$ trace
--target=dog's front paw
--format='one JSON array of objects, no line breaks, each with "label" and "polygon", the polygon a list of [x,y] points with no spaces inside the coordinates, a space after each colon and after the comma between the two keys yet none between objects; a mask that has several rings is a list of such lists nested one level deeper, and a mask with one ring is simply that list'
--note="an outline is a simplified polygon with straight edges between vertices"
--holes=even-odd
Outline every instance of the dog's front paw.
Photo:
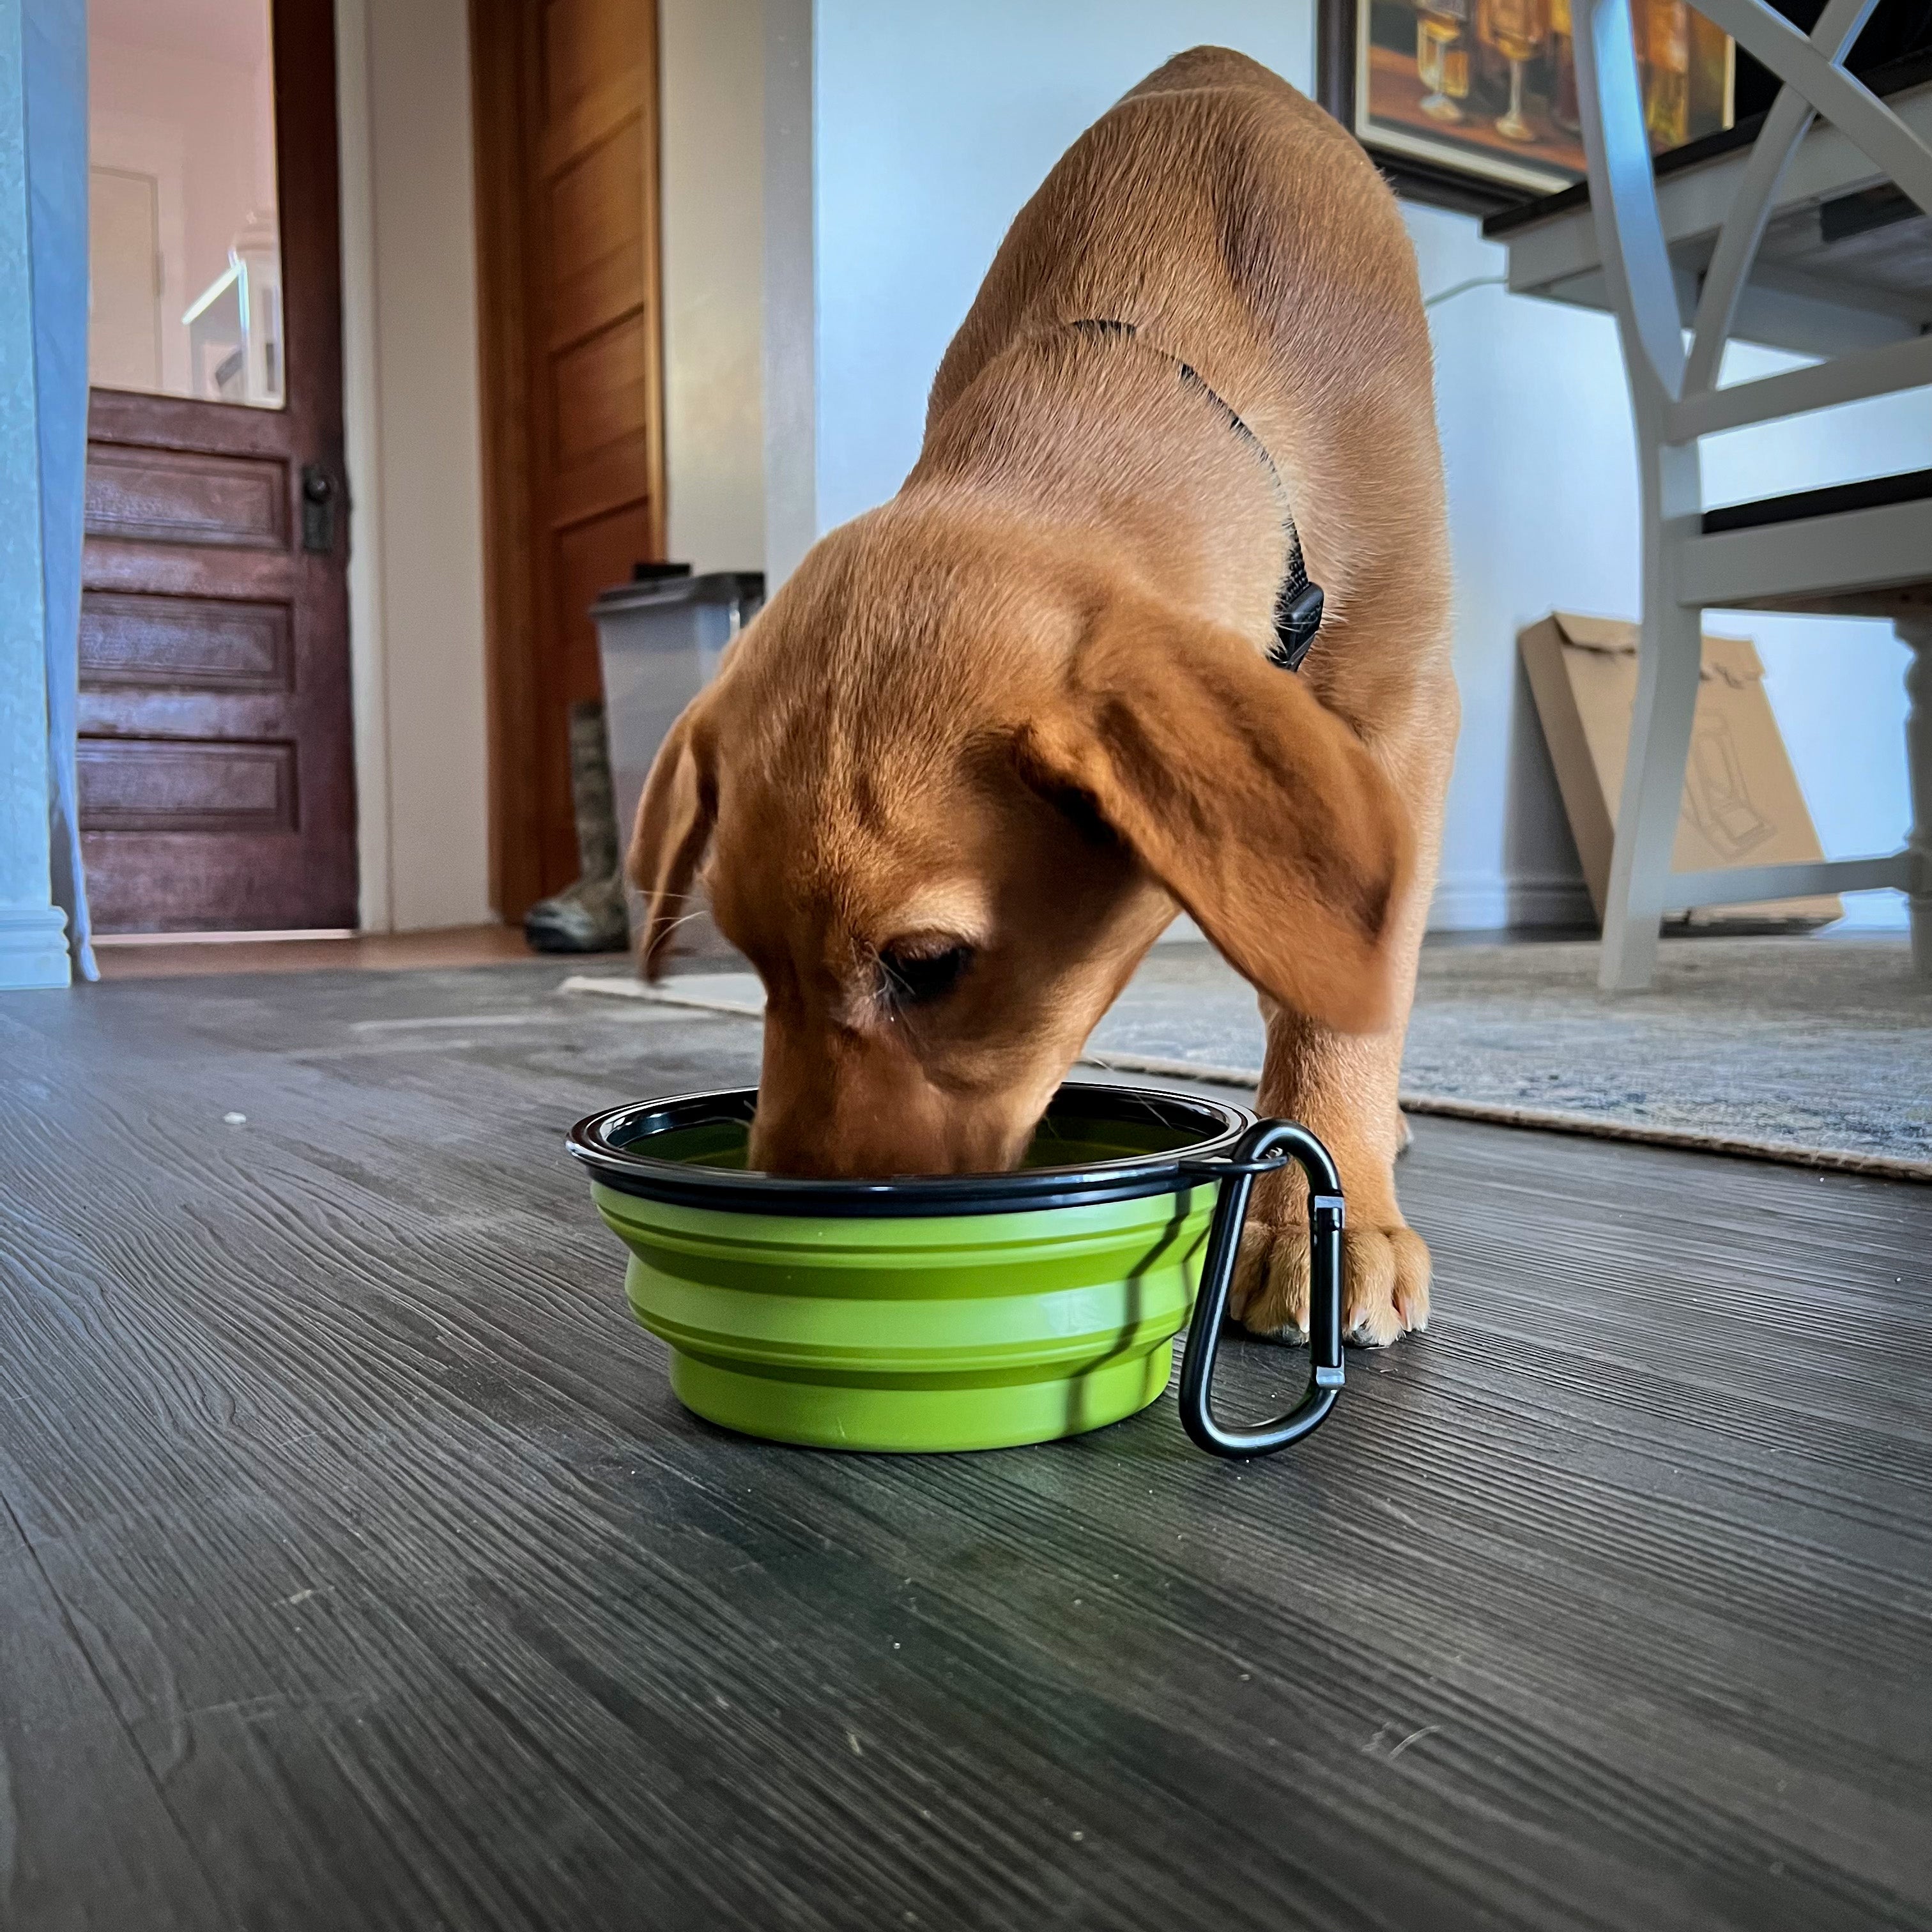
[{"label": "dog's front paw", "polygon": [[[1346,1229],[1343,1238],[1343,1329],[1346,1340],[1366,1346],[1385,1347],[1405,1333],[1424,1330],[1429,1322],[1431,1263],[1427,1246],[1412,1229],[1398,1226]],[[1256,1336],[1298,1344],[1306,1341],[1310,1292],[1309,1245],[1306,1224],[1279,1224],[1251,1217],[1244,1231],[1229,1302],[1234,1316]]]}]

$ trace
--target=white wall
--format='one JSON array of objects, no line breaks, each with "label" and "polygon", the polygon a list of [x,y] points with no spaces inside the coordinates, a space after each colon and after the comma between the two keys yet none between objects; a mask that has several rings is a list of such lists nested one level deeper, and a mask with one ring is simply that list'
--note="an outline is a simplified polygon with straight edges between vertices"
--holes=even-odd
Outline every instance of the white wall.
[{"label": "white wall", "polygon": [[[820,0],[810,9],[814,110],[805,161],[815,170],[808,298],[815,316],[812,526],[820,532],[892,494],[916,452],[930,377],[1012,216],[1074,136],[1144,73],[1185,46],[1216,41],[1247,51],[1304,88],[1310,84],[1313,26],[1307,0],[994,1],[970,9],[905,8],[888,0]],[[1434,313],[1438,387],[1456,574],[1456,663],[1465,711],[1435,922],[1463,928],[1588,920],[1588,900],[1514,644],[1516,628],[1555,608],[1632,616],[1638,607],[1634,457],[1621,361],[1610,320],[1484,287],[1456,297]],[[1886,626],[1855,620],[1723,616],[1714,627],[1754,638],[1768,667],[1768,685],[1828,854],[1893,849],[1906,822],[1902,742],[1904,654]],[[1742,447],[1708,448],[1707,495],[1711,502],[1925,464],[1932,410],[1923,403],[1837,412]],[[1414,206],[1408,210],[1426,295],[1502,270],[1503,256],[1468,218]],[[1892,925],[1904,918],[1896,895],[1868,895],[1847,902],[1855,919]],[[1742,365],[1774,366],[1768,352],[1744,351]],[[774,0],[790,16],[808,0]],[[772,395],[767,415],[798,400]]]},{"label": "white wall", "polygon": [[763,375],[764,8],[760,0],[660,0],[662,240],[668,553],[702,571],[762,568],[765,554]]},{"label": "white wall", "polygon": [[820,532],[817,484],[818,359],[819,330],[815,272],[817,194],[814,162],[814,0],[765,0],[763,82],[764,278],[763,286],[766,569],[768,592],[784,578]]},{"label": "white wall", "polygon": [[820,0],[815,9],[818,357],[818,527],[830,528],[892,494],[916,456],[932,374],[1013,217],[1072,140],[1130,87],[1173,54],[1200,44],[1225,44],[1252,55],[1304,89],[1312,85],[1312,14],[1308,0],[998,0],[970,7],[919,8],[888,0]]},{"label": "white wall", "polygon": [[466,11],[464,0],[413,0],[405,8],[372,0],[336,0],[343,192],[346,399],[351,515],[350,588],[363,924],[370,931],[422,929],[490,920],[479,402]]}]

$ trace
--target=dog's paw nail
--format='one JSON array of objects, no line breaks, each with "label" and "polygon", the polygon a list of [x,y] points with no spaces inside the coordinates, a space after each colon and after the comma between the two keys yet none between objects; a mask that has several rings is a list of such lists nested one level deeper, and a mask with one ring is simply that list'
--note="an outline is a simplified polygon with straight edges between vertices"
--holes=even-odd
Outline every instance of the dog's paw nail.
[{"label": "dog's paw nail", "polygon": [[1265,1332],[1250,1330],[1254,1339],[1284,1348],[1300,1348],[1307,1346],[1308,1337],[1306,1331],[1289,1323],[1274,1330]]}]

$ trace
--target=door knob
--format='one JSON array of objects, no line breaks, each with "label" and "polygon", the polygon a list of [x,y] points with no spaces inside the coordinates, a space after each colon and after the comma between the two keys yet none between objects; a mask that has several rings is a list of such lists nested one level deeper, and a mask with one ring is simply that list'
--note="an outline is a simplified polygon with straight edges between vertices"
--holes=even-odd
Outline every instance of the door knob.
[{"label": "door knob", "polygon": [[327,469],[320,463],[309,463],[302,470],[302,547],[305,552],[322,554],[332,553],[334,546],[336,484]]}]

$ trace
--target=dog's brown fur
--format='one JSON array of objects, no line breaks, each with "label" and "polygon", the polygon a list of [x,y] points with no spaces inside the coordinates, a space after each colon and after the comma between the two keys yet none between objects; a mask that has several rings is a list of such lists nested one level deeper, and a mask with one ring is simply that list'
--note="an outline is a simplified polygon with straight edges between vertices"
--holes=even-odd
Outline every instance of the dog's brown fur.
[{"label": "dog's brown fur", "polygon": [[[754,1162],[782,1172],[878,1174],[1010,1166],[1088,1034],[1180,907],[1260,992],[1269,1032],[1260,1106],[1310,1124],[1336,1154],[1348,1197],[1347,1327],[1376,1344],[1427,1319],[1429,1256],[1396,1203],[1398,1060],[1437,850],[1457,710],[1449,664],[1449,572],[1429,346],[1412,253],[1393,199],[1356,143],[1294,89],[1243,56],[1202,48],[1170,61],[1076,141],[1016,220],[934,381],[922,454],[898,496],[817,544],[673,730],[646,788],[630,863],[651,904],[644,963],[655,972],[704,860],[716,922],[757,965],[769,996]],[[1291,1183],[1258,1195],[1234,1305],[1257,1333],[1294,1334],[1306,1325],[1306,1258]],[[1284,556],[1282,496],[1258,453],[1177,370],[1186,362],[1248,424],[1277,466],[1328,614],[1299,676],[1265,661]],[[956,984],[908,1006],[890,982],[944,973],[920,962],[970,947]],[[1138,339],[1066,326],[1094,318],[1135,323]]]}]

